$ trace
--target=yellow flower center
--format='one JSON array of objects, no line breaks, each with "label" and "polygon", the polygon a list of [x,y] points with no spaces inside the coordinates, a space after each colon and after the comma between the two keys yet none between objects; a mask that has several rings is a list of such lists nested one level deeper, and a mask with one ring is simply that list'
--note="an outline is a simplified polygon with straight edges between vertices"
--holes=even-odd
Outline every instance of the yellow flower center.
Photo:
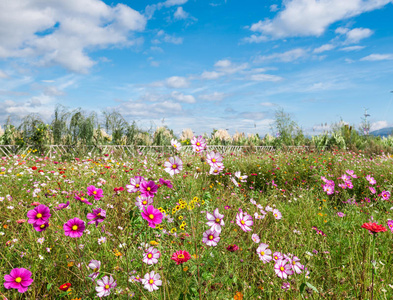
[{"label": "yellow flower center", "polygon": [[15,282],[19,283],[23,280],[22,279],[21,277],[17,277],[15,280]]},{"label": "yellow flower center", "polygon": [[262,251],[260,253],[262,256],[266,254],[264,253],[266,252]]},{"label": "yellow flower center", "polygon": [[152,280],[151,278],[149,281],[149,284],[153,284],[154,282],[153,278]]},{"label": "yellow flower center", "polygon": [[153,257],[153,256],[150,252],[147,256],[149,259]]},{"label": "yellow flower center", "polygon": [[292,264],[295,265],[297,263],[294,261],[292,261]]},{"label": "yellow flower center", "polygon": [[186,257],[182,254],[180,254],[179,253],[178,258],[183,259]]},{"label": "yellow flower center", "polygon": [[216,169],[215,168],[214,173],[217,173],[219,171]]},{"label": "yellow flower center", "polygon": [[150,191],[152,189],[149,187],[147,187],[147,191]]},{"label": "yellow flower center", "polygon": [[215,221],[217,222],[215,223],[220,223],[220,219],[218,218],[217,217]]},{"label": "yellow flower center", "polygon": [[213,163],[216,162],[216,159],[213,158],[212,161]]},{"label": "yellow flower center", "polygon": [[276,217],[278,217],[278,215],[276,214],[273,215]]},{"label": "yellow flower center", "polygon": [[105,289],[109,289],[111,287],[108,285],[109,284],[105,285]]},{"label": "yellow flower center", "polygon": [[93,194],[96,195],[98,193],[95,191],[93,191]]},{"label": "yellow flower center", "polygon": [[279,258],[276,256],[274,256],[274,259],[277,260]]},{"label": "yellow flower center", "polygon": [[99,271],[98,270],[98,268],[96,268],[92,271],[95,272]]},{"label": "yellow flower center", "polygon": [[40,214],[39,212],[36,216],[37,218],[41,218],[42,216],[41,212]]},{"label": "yellow flower center", "polygon": [[243,225],[246,223],[244,222],[246,221],[242,220],[239,222]]},{"label": "yellow flower center", "polygon": [[147,216],[151,219],[154,219],[154,215],[153,214],[149,214],[149,216]]},{"label": "yellow flower center", "polygon": [[195,144],[198,146],[200,146],[200,143],[198,142]]},{"label": "yellow flower center", "polygon": [[174,147],[176,148],[177,146],[175,143]]},{"label": "yellow flower center", "polygon": [[82,196],[81,200],[84,201],[85,200]]},{"label": "yellow flower center", "polygon": [[135,187],[138,188],[139,188],[139,184],[136,184]]},{"label": "yellow flower center", "polygon": [[75,224],[73,227],[72,225],[72,230],[76,231],[78,228],[77,224],[76,226]]},{"label": "yellow flower center", "polygon": [[176,163],[175,165],[174,163],[172,166],[173,169],[176,169],[177,167]]},{"label": "yellow flower center", "polygon": [[97,216],[100,216],[101,214],[102,213],[98,213]]},{"label": "yellow flower center", "polygon": [[144,205],[148,204],[147,203],[147,201],[145,200],[141,203]]},{"label": "yellow flower center", "polygon": [[213,240],[214,236],[213,235],[209,235],[208,239],[211,240]]},{"label": "yellow flower center", "polygon": [[45,228],[45,224],[43,224],[39,227],[41,228]]},{"label": "yellow flower center", "polygon": [[280,271],[284,271],[286,269],[284,267],[280,267]]}]

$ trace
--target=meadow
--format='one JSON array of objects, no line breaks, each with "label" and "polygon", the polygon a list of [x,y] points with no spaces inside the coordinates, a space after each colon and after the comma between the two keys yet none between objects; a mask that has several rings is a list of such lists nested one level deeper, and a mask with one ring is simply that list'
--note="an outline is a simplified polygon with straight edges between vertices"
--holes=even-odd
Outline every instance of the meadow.
[{"label": "meadow", "polygon": [[96,299],[101,296],[110,299],[331,299],[392,299],[393,295],[393,241],[392,201],[393,159],[388,155],[372,155],[348,151],[278,151],[267,153],[233,153],[223,154],[211,152],[201,137],[191,139],[195,151],[191,154],[182,153],[180,142],[172,141],[173,149],[170,153],[124,159],[110,152],[98,157],[89,156],[66,158],[54,154],[51,158],[39,155],[4,157],[0,160],[0,299]]}]

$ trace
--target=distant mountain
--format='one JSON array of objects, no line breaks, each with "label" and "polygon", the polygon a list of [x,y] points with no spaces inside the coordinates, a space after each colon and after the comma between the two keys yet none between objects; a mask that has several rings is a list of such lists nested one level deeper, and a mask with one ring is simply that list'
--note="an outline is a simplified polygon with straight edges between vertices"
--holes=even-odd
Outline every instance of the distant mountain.
[{"label": "distant mountain", "polygon": [[370,134],[376,136],[387,137],[387,136],[392,134],[393,130],[393,127],[388,127],[384,128],[370,132]]}]

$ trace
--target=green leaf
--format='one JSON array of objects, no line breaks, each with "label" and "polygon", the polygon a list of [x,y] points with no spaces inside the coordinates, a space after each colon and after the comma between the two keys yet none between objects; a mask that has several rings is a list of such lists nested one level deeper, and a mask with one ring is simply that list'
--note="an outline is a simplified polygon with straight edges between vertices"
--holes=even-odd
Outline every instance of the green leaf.
[{"label": "green leaf", "polygon": [[311,284],[308,282],[306,282],[306,285],[310,288],[317,293],[319,293],[319,292],[316,287],[315,287]]},{"label": "green leaf", "polygon": [[47,290],[49,291],[53,284],[52,283],[48,283],[47,286]]},{"label": "green leaf", "polygon": [[300,287],[300,293],[303,293],[306,286],[306,283],[302,283]]}]

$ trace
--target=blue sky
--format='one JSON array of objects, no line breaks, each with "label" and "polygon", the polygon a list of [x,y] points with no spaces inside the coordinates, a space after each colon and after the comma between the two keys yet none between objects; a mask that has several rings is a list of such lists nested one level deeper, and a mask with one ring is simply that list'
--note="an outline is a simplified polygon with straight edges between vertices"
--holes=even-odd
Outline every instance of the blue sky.
[{"label": "blue sky", "polygon": [[57,103],[70,108],[80,107],[86,111],[118,110],[130,122],[134,120],[144,129],[165,124],[179,134],[183,128],[192,128],[196,134],[209,133],[214,129],[229,129],[230,134],[238,132],[266,134],[270,131],[276,109],[282,108],[309,134],[319,133],[323,128],[321,124],[344,121],[358,127],[365,107],[369,110],[373,130],[393,125],[393,39],[393,4],[391,0],[267,0],[263,1],[207,0],[120,1],[74,0],[40,1],[36,0],[16,0],[0,2],[0,124],[4,124],[8,114],[17,120],[30,113],[38,113],[48,122]]}]

